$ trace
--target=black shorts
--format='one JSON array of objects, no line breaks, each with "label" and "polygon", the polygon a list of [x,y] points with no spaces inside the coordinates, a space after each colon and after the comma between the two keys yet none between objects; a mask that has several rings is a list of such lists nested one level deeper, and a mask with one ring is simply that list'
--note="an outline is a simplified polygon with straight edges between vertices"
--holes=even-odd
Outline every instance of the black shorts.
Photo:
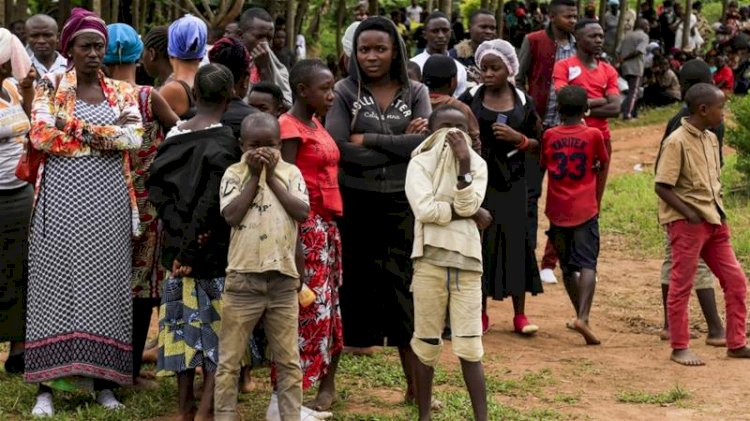
[{"label": "black shorts", "polygon": [[598,221],[598,216],[597,216],[580,225],[573,227],[562,227],[551,225],[547,234],[555,249],[558,255],[563,272],[568,273],[585,269],[596,270],[599,251],[599,243],[600,239]]}]

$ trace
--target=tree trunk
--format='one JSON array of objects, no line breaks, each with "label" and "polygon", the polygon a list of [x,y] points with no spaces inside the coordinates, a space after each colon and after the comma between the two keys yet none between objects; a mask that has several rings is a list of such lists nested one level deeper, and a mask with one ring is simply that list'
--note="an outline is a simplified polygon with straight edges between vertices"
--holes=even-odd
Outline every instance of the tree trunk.
[{"label": "tree trunk", "polygon": [[504,18],[504,6],[505,0],[498,0],[497,7],[495,11],[495,15],[497,24],[497,31],[498,37],[503,38]]},{"label": "tree trunk", "polygon": [[0,25],[4,27],[8,26],[10,22],[7,15],[6,10],[6,1],[9,2],[13,1],[11,0],[0,0]]},{"label": "tree trunk", "polygon": [[440,10],[444,13],[449,17],[451,16],[452,8],[452,0],[441,0],[440,3]]},{"label": "tree trunk", "polygon": [[582,0],[576,0],[576,3],[577,13],[579,17],[583,15],[583,4]]},{"label": "tree trunk", "polygon": [[26,20],[28,17],[28,0],[17,0],[16,3],[16,19],[22,19]]},{"label": "tree trunk", "polygon": [[[58,3],[58,8],[57,19],[59,28],[63,28],[65,22],[70,15],[71,9],[71,0],[60,0]],[[12,0],[7,0],[10,1]]]},{"label": "tree trunk", "polygon": [[690,23],[692,14],[692,0],[685,0],[685,9],[684,16],[682,24],[683,25],[682,42],[682,50],[684,50],[688,45],[690,37],[691,27]]},{"label": "tree trunk", "polygon": [[[309,0],[301,0],[298,5],[294,25],[294,32],[298,34],[303,32],[303,28],[305,20],[309,7]],[[321,10],[318,10],[316,14],[321,14],[325,13]]]},{"label": "tree trunk", "polygon": [[[370,0],[368,3],[369,8],[368,13],[369,11],[369,16],[375,16],[379,15],[379,1],[375,0]],[[343,27],[343,22],[342,25]]]},{"label": "tree trunk", "polygon": [[320,24],[323,16],[327,14],[330,7],[330,0],[324,0],[324,1],[320,9],[316,11],[310,24],[308,28],[308,39],[313,40],[319,40]]},{"label": "tree trunk", "polygon": [[342,43],[341,45],[342,32],[345,16],[347,10],[346,5],[346,0],[338,0],[337,4],[336,13],[336,49],[337,57],[341,57],[342,53]]},{"label": "tree trunk", "polygon": [[286,30],[287,39],[286,42],[288,47],[294,51],[295,47],[295,43],[297,32],[295,31],[296,27],[296,19],[297,5],[295,0],[288,0],[287,4],[286,17],[286,23],[287,21]]},{"label": "tree trunk", "polygon": [[[600,0],[599,7],[599,16],[598,16],[600,24],[604,24],[605,14],[607,9],[608,1],[606,0]],[[621,12],[620,12],[622,15],[622,8],[623,0],[620,0],[620,8]]]},{"label": "tree trunk", "polygon": [[427,3],[426,10],[430,13],[433,11],[434,7],[434,0],[428,0]]},{"label": "tree trunk", "polygon": [[488,9],[490,5],[489,4],[489,0],[481,0],[481,8],[484,9]]},{"label": "tree trunk", "polygon": [[721,17],[720,19],[722,23],[725,22],[726,14],[729,0],[722,0],[722,10]]},{"label": "tree trunk", "polygon": [[625,25],[625,20],[626,14],[628,10],[628,0],[620,0],[620,9],[616,34],[615,45],[615,52],[620,43],[624,35]]}]

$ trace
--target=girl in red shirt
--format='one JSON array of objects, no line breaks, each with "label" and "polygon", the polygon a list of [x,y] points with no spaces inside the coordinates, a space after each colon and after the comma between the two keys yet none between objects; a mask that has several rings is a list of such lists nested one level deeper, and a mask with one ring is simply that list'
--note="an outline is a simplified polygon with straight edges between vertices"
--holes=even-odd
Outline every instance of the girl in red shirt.
[{"label": "girl in red shirt", "polygon": [[727,64],[727,56],[720,56],[716,58],[717,69],[713,76],[713,80],[715,85],[728,95],[733,93],[734,85],[734,75],[732,69]]},{"label": "girl in red shirt", "polygon": [[303,372],[303,390],[321,381],[317,397],[309,406],[315,410],[329,410],[336,394],[334,379],[339,357],[343,347],[343,331],[339,306],[339,289],[342,273],[340,232],[334,219],[342,216],[343,206],[338,184],[339,150],[334,140],[316,117],[323,117],[333,104],[334,76],[322,61],[316,60],[302,60],[291,69],[289,80],[294,96],[294,103],[291,109],[279,118],[281,133],[283,159],[299,167],[308,189],[311,209],[308,219],[300,225],[300,237],[304,251],[304,269],[302,280],[315,294],[316,298],[312,305],[299,308],[300,355]]}]

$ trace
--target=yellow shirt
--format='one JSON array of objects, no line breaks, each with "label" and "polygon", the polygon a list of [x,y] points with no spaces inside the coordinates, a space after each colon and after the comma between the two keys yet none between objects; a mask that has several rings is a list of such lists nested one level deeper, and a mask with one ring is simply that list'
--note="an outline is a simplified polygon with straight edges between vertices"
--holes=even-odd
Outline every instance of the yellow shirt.
[{"label": "yellow shirt", "polygon": [[[298,278],[299,274],[296,267],[295,254],[298,232],[297,222],[288,214],[276,196],[267,185],[265,168],[261,175],[256,196],[251,206],[238,227],[231,227],[227,272],[252,273],[261,273],[271,271],[276,271],[293,278]],[[229,167],[222,178],[220,196],[221,211],[240,195],[250,179],[250,172],[246,162],[240,162]],[[293,165],[279,160],[274,174],[294,197],[309,203],[306,185],[299,169]]]},{"label": "yellow shirt", "polygon": [[[708,223],[719,225],[726,214],[723,207],[720,178],[720,167],[718,139],[715,134],[708,130],[701,131],[688,122],[687,118],[683,118],[681,127],[675,130],[664,142],[657,164],[655,182],[672,186],[674,191],[681,200],[695,210]],[[660,224],[665,224],[687,218],[660,199],[658,216]]]}]

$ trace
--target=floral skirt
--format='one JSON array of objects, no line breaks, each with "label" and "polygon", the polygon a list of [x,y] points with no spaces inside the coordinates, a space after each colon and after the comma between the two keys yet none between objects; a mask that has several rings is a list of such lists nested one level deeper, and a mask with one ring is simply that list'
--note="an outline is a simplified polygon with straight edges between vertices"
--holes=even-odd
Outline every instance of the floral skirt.
[{"label": "floral skirt", "polygon": [[161,305],[159,311],[159,329],[157,367],[159,376],[164,376],[200,367],[210,372],[215,372],[218,364],[219,352],[218,333],[220,328],[221,298],[224,286],[224,278],[204,279],[196,279],[188,277],[176,278],[170,276],[164,282]]},{"label": "floral skirt", "polygon": [[[314,292],[316,297],[313,303],[306,307],[299,307],[299,334],[300,360],[303,373],[303,389],[307,389],[315,384],[327,373],[332,357],[343,350],[343,330],[339,300],[339,287],[342,281],[341,246],[341,238],[336,222],[326,220],[314,213],[301,225],[299,229],[305,257],[305,268],[302,277],[305,284]],[[272,377],[275,383],[275,370],[272,370]]]}]

